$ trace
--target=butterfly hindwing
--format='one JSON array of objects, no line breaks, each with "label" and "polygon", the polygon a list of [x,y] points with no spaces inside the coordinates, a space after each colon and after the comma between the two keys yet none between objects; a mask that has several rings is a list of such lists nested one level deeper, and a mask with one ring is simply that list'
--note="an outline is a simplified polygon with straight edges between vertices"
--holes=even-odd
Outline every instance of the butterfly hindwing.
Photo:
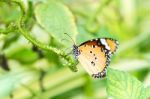
[{"label": "butterfly hindwing", "polygon": [[100,78],[105,76],[106,74],[106,68],[109,64],[110,60],[110,56],[114,53],[117,47],[117,45],[116,40],[108,39],[109,38],[105,38],[103,39],[96,39],[85,42],[81,44],[78,48],[78,49],[80,53],[80,55],[78,55],[78,59],[79,61],[85,69],[89,74],[96,78]]}]

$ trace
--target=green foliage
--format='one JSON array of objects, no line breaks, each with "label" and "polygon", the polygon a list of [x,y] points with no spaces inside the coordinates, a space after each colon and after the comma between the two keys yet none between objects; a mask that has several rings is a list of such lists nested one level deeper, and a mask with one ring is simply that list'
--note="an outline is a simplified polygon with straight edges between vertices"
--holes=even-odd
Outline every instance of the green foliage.
[{"label": "green foliage", "polygon": [[150,91],[149,87],[145,88],[144,87],[142,83],[134,77],[133,77],[127,73],[115,70],[109,68],[108,70],[107,83],[107,90],[109,97],[111,97],[115,99],[146,99],[150,97],[149,92],[150,94],[149,89]]},{"label": "green foliage", "polygon": [[74,18],[72,14],[68,8],[64,5],[62,3],[51,1],[53,2],[49,2],[44,4],[38,4],[35,9],[35,13],[37,20],[42,27],[51,35],[57,40],[61,43],[68,47],[70,47],[71,46],[73,42],[72,41],[70,45],[68,42],[69,41],[62,41],[63,38],[66,38],[66,35],[63,33],[68,33],[74,40],[77,33],[77,30],[75,24]]},{"label": "green foliage", "polygon": [[[0,3],[1,9],[6,9],[4,10],[0,10],[0,22],[3,23],[7,23],[17,20],[19,17],[19,13],[20,13],[18,9],[18,5],[17,7],[16,4],[7,4],[3,2]],[[14,9],[11,11],[9,10]]]},{"label": "green foliage", "polygon": [[23,78],[27,76],[28,75],[30,75],[30,78],[27,79],[33,79],[34,75],[34,72],[32,71],[28,71],[25,69],[23,69],[15,72],[11,72],[4,75],[1,75],[0,78],[1,89],[0,90],[0,98],[3,99],[7,96],[8,96],[12,93],[14,89],[18,87],[18,85],[25,83],[23,82]]},{"label": "green foliage", "polygon": [[[0,54],[4,59],[0,58],[0,80],[0,99],[7,99],[13,96],[14,99],[61,99],[106,99],[107,97],[115,99],[145,99],[150,98],[150,87],[144,87],[150,85],[150,68],[149,70],[150,50],[149,43],[150,31],[149,27],[150,23],[150,14],[149,1],[137,0],[138,1],[132,0],[0,0]],[[117,39],[120,44],[116,53],[115,53],[107,72],[107,77],[103,79],[94,79],[87,74],[78,63],[69,53],[70,53],[73,43],[70,38],[63,33],[67,33],[78,45],[87,40],[105,37]],[[4,66],[7,65],[10,70],[5,71]],[[77,66],[79,71],[75,73],[71,71],[77,71]]]}]

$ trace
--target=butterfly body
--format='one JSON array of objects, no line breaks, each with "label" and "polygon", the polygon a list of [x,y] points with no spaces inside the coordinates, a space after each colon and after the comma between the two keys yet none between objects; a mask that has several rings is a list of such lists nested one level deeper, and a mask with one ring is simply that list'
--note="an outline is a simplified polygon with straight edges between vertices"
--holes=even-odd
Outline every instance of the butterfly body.
[{"label": "butterfly body", "polygon": [[81,64],[90,75],[95,78],[102,78],[106,76],[106,71],[108,64],[109,66],[110,60],[110,59],[113,53],[116,51],[118,44],[117,40],[115,40],[108,38],[97,38],[99,39],[95,39],[87,41],[83,43],[78,46],[74,44],[73,47],[73,53],[76,59],[78,59]]}]

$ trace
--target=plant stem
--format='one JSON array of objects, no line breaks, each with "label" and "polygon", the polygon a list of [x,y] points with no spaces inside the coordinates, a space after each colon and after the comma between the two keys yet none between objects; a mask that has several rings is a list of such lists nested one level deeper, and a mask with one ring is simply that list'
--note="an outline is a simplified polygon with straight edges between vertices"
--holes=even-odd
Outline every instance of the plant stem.
[{"label": "plant stem", "polygon": [[27,18],[23,16],[26,16],[25,9],[25,7],[24,7],[22,2],[16,2],[16,0],[13,0],[13,2],[14,2],[19,5],[19,6],[21,10],[21,16],[17,24],[18,29],[21,34],[28,40],[33,44],[38,47],[44,50],[53,51],[54,52],[63,58],[69,63],[65,65],[68,65],[72,71],[77,71],[76,67],[72,65],[75,65],[74,61],[72,61],[72,58],[67,55],[64,51],[51,46],[49,46],[40,42],[41,41],[38,41],[27,32],[28,31],[24,29],[23,26],[24,22],[24,18]]},{"label": "plant stem", "polygon": [[12,29],[7,29],[3,30],[5,29],[0,29],[0,34],[7,34],[13,31]]},{"label": "plant stem", "polygon": [[0,29],[0,34],[7,34],[12,32],[16,32],[17,31],[17,27],[15,23],[11,23],[4,29]]},{"label": "plant stem", "polygon": [[[20,7],[20,13],[21,11],[20,19],[15,24],[11,24],[6,28],[8,29],[3,30],[5,29],[0,29],[0,34],[5,34],[16,31],[19,32],[28,40],[34,45],[44,50],[51,51],[52,51],[57,54],[63,58],[67,61],[67,64],[64,65],[66,65],[73,71],[77,71],[76,64],[72,59],[72,58],[67,55],[64,51],[51,46],[49,46],[40,42],[41,41],[38,41],[33,37],[29,34],[28,29],[25,28],[25,24],[32,15],[32,11],[31,14],[29,11],[29,13],[27,12],[26,14],[26,10],[24,5],[22,1],[14,0],[9,0],[16,4]],[[27,2],[30,4],[30,8],[28,9],[32,9],[32,5],[31,2]],[[6,2],[8,1],[4,1],[2,2]]]},{"label": "plant stem", "polygon": [[16,0],[12,0],[12,2],[16,3],[20,8],[22,15],[25,15],[26,11],[25,12],[25,7],[22,1]]}]

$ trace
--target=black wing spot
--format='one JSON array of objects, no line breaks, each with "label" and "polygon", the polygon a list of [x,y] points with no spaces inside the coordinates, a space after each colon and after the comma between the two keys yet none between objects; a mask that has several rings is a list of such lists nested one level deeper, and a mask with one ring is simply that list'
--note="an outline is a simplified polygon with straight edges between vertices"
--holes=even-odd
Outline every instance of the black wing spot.
[{"label": "black wing spot", "polygon": [[92,45],[92,48],[95,48],[95,45]]},{"label": "black wing spot", "polygon": [[95,54],[92,55],[95,56]]},{"label": "black wing spot", "polygon": [[92,60],[91,64],[94,66],[95,66],[95,64]]},{"label": "black wing spot", "polygon": [[89,52],[92,53],[92,51]]},{"label": "black wing spot", "polygon": [[96,56],[95,59],[96,63],[98,60],[98,58]]}]

